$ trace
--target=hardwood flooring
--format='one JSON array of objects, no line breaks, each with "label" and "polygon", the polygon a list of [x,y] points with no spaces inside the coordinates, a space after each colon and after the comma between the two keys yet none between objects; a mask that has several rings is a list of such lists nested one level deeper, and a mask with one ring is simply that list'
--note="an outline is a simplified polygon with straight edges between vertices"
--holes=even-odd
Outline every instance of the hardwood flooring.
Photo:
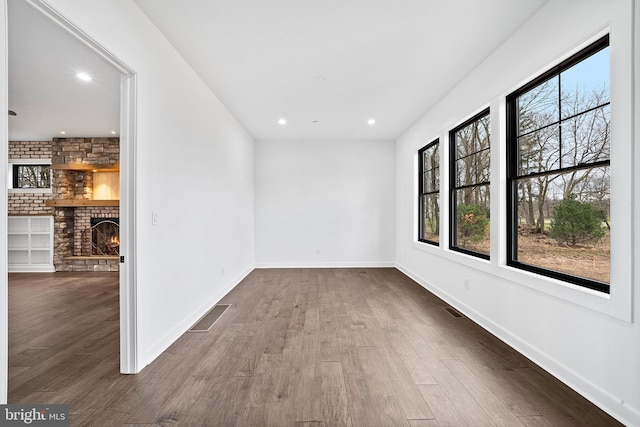
[{"label": "hardwood flooring", "polygon": [[120,375],[118,369],[119,334],[117,273],[10,274],[9,283],[9,403],[70,403],[71,426],[238,426],[351,427],[514,426],[613,426],[619,423],[465,317],[456,318],[444,309],[446,304],[394,269],[276,269],[254,271],[220,302],[232,305],[207,333],[186,333],[139,375]]}]

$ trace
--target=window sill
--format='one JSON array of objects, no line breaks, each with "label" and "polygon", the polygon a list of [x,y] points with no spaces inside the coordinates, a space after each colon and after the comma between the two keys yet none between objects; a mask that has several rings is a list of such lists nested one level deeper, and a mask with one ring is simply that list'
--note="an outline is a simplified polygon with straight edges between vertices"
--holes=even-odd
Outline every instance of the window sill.
[{"label": "window sill", "polygon": [[9,194],[15,193],[18,194],[52,194],[52,189],[50,188],[11,188],[7,190]]},{"label": "window sill", "polygon": [[630,323],[632,322],[632,307],[624,286],[615,287],[617,283],[614,277],[611,282],[611,294],[604,293],[567,282],[520,269],[469,255],[414,241],[412,247],[424,253],[444,259],[493,276],[514,286],[524,287],[535,292],[544,294],[599,313]]}]

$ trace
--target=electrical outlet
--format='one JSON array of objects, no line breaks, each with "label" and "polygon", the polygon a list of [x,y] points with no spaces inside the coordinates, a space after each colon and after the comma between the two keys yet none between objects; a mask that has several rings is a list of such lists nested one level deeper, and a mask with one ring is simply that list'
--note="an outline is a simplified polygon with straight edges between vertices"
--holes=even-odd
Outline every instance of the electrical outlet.
[{"label": "electrical outlet", "polygon": [[157,211],[152,211],[152,225],[154,225],[154,226],[159,224],[159,215]]},{"label": "electrical outlet", "polygon": [[318,247],[316,250],[316,255],[320,255],[320,250]]},{"label": "electrical outlet", "polygon": [[464,278],[464,286],[465,290],[469,290],[469,280],[468,278]]}]

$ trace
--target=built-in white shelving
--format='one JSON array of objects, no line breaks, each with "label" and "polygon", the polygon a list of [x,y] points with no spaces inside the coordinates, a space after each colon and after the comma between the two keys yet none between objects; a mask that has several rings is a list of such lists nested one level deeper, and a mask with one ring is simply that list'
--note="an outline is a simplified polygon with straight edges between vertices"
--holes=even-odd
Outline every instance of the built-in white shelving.
[{"label": "built-in white shelving", "polygon": [[55,272],[53,262],[53,216],[8,216],[8,272]]}]

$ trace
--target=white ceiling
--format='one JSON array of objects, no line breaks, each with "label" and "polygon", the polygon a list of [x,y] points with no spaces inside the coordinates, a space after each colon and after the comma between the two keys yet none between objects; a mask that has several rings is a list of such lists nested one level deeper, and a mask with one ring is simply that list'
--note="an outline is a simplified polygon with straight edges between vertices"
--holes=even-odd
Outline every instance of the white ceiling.
[{"label": "white ceiling", "polygon": [[[256,139],[395,139],[494,50],[547,0],[208,0],[134,0],[234,115]],[[286,128],[276,124],[280,116],[287,119]],[[367,125],[368,118],[375,118],[377,122],[373,128]]]},{"label": "white ceiling", "polygon": [[[22,0],[8,0],[8,108],[16,112],[18,116],[9,116],[9,140],[49,140],[54,137],[96,137],[115,136],[110,131],[119,131],[120,75],[115,69],[81,42]],[[80,81],[75,75],[81,71],[88,73],[94,78],[91,82]]]},{"label": "white ceiling", "polygon": [[[134,0],[255,139],[395,139],[472,70],[548,0],[180,0]],[[9,118],[10,139],[43,139],[59,136],[59,130],[67,130],[67,136],[109,136],[112,129],[118,130],[119,78],[117,71],[68,34],[27,6],[23,0],[9,0],[9,107],[19,115]],[[94,74],[94,81],[88,84],[80,82],[73,76],[81,69]],[[368,118],[376,118],[375,126],[366,125]],[[277,125],[280,118],[287,119],[287,126]]]}]

